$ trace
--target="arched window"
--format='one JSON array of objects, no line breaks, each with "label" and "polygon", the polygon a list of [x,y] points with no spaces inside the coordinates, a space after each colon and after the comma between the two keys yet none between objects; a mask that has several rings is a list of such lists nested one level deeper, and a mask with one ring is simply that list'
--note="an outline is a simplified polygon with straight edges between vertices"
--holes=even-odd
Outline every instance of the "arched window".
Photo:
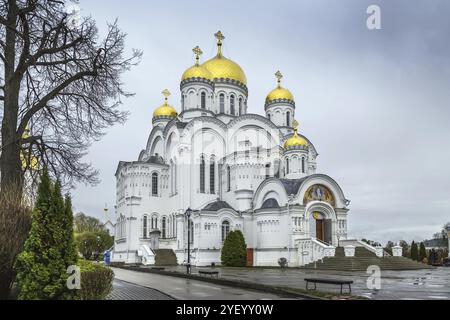
[{"label": "arched window", "polygon": [[271,115],[269,114],[267,114],[268,119],[270,122],[271,118]]},{"label": "arched window", "polygon": [[290,173],[289,166],[289,160],[290,159],[286,158],[286,173],[289,174]]},{"label": "arched window", "polygon": [[239,115],[242,115],[244,113],[243,106],[243,99],[241,98],[239,98]]},{"label": "arched window", "polygon": [[152,196],[158,196],[158,173],[154,172],[152,175]]},{"label": "arched window", "polygon": [[202,109],[206,109],[206,94],[207,93],[203,92],[201,94],[201,107]]},{"label": "arched window", "polygon": [[221,230],[222,234],[222,242],[224,242],[230,231],[230,225],[229,221],[226,221],[226,220],[222,222]]},{"label": "arched window", "polygon": [[231,190],[231,170],[230,166],[227,166],[227,191],[230,192]]},{"label": "arched window", "polygon": [[215,194],[215,162],[214,157],[211,157],[210,162],[210,192],[211,194]]},{"label": "arched window", "polygon": [[224,94],[220,94],[219,99],[220,109],[220,113],[224,113],[225,111],[225,96]]},{"label": "arched window", "polygon": [[143,238],[146,239],[148,234],[147,221],[147,215],[144,215],[143,218]]},{"label": "arched window", "polygon": [[302,158],[302,173],[305,173],[305,158]]},{"label": "arched window", "polygon": [[232,95],[230,97],[230,113],[231,115],[235,115],[235,97],[236,96]]},{"label": "arched window", "polygon": [[266,164],[265,168],[266,172],[265,171],[266,179],[270,177],[270,164]]},{"label": "arched window", "polygon": [[289,128],[290,124],[290,113],[288,110],[286,113],[286,126],[288,126]]},{"label": "arched window", "polygon": [[167,236],[167,227],[166,229],[167,225],[166,225],[167,223],[167,219],[168,218],[164,217],[162,218],[161,235],[161,236],[164,240]]},{"label": "arched window", "polygon": [[204,157],[202,154],[200,161],[200,193],[205,193],[205,162]]},{"label": "arched window", "polygon": [[151,222],[151,229],[157,229],[158,227],[158,217],[156,215],[152,215]]}]

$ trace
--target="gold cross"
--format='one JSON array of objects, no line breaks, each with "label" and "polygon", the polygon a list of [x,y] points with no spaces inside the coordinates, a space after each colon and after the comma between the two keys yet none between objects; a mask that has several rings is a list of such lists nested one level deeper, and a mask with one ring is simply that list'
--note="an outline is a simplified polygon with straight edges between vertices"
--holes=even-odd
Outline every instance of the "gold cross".
[{"label": "gold cross", "polygon": [[298,131],[299,123],[298,121],[294,119],[292,123],[293,127],[296,132]]},{"label": "gold cross", "polygon": [[196,65],[199,65],[199,59],[200,57],[203,53],[199,46],[197,46],[192,50],[196,56]]},{"label": "gold cross", "polygon": [[162,93],[165,98],[165,102],[167,103],[168,99],[171,94],[169,90],[167,89],[166,89],[162,91]]},{"label": "gold cross", "polygon": [[281,84],[281,81],[283,77],[282,73],[279,71],[278,70],[275,74],[276,78],[277,78],[278,86],[282,85]]},{"label": "gold cross", "polygon": [[225,35],[224,37],[221,31],[217,31],[219,32],[215,33],[215,36],[218,41],[218,44],[221,45],[223,40],[225,39]]}]

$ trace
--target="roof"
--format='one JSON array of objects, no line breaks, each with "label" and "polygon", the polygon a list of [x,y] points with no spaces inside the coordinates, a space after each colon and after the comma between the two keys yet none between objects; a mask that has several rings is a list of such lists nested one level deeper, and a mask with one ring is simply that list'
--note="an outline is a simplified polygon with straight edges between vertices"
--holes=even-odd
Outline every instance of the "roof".
[{"label": "roof", "polygon": [[279,179],[280,181],[283,185],[285,189],[287,194],[289,195],[293,194],[297,194],[299,189],[301,185],[308,177],[304,177],[300,179]]},{"label": "roof", "polygon": [[218,210],[226,208],[227,209],[231,209],[235,210],[225,201],[216,201],[211,203],[206,206],[201,210],[210,211],[218,211]]},{"label": "roof", "polygon": [[261,209],[274,208],[278,208],[280,207],[276,199],[270,198],[266,200],[265,200],[263,204],[262,205]]},{"label": "roof", "polygon": [[150,156],[148,160],[146,161],[147,163],[160,164],[164,164],[164,161],[162,157],[158,156]]}]

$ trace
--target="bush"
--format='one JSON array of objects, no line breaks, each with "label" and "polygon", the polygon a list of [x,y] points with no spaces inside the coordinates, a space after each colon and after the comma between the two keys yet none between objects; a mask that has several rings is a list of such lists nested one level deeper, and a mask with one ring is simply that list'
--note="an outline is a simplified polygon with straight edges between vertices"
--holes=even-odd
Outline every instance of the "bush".
[{"label": "bush", "polygon": [[16,195],[21,193],[16,191],[17,188],[11,187],[6,190],[1,190],[0,195],[0,300],[8,299],[15,277],[14,264],[18,254],[22,251],[31,226],[31,208],[24,200]]},{"label": "bush", "polygon": [[246,249],[246,245],[244,237],[241,231],[237,230],[238,231],[231,231],[226,238],[222,249],[221,256],[222,265],[226,266],[237,267],[246,267],[246,256],[247,254]]},{"label": "bush", "polygon": [[[80,234],[76,235],[76,241],[78,250],[82,255],[85,259],[90,260],[91,258],[100,258],[104,251],[111,248],[113,245],[113,237],[109,235],[106,231],[101,231],[95,232],[87,231]],[[98,254],[94,257],[93,256],[94,252]]]},{"label": "bush", "polygon": [[105,299],[112,290],[112,284],[114,277],[114,272],[109,268],[102,265],[89,262],[85,260],[81,260],[77,263],[81,270],[81,288],[78,292],[77,295],[80,300],[101,300]]}]

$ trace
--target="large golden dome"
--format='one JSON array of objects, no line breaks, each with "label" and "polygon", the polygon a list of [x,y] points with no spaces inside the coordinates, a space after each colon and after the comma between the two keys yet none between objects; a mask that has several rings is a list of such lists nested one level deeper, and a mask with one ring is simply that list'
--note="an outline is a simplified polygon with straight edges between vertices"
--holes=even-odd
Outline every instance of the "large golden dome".
[{"label": "large golden dome", "polygon": [[177,112],[173,107],[168,104],[168,98],[170,95],[170,93],[166,88],[163,92],[164,97],[165,95],[165,100],[164,104],[157,108],[153,113],[153,118],[164,117],[169,118],[173,118],[177,117],[178,113]]},{"label": "large golden dome", "polygon": [[298,135],[298,122],[294,120],[294,135],[285,141],[284,146],[285,149],[298,148],[304,148],[308,147],[308,141],[304,138]]},{"label": "large golden dome", "polygon": [[213,81],[213,76],[210,71],[209,71],[204,67],[199,65],[199,59],[201,54],[203,53],[199,47],[198,46],[193,49],[193,51],[196,56],[196,61],[195,65],[186,70],[183,74],[182,77],[181,81],[188,80],[186,79],[198,78],[205,79],[211,81]]},{"label": "large golden dome", "polygon": [[266,98],[266,103],[269,103],[276,100],[287,100],[293,102],[294,102],[294,98],[291,92],[287,89],[282,87],[281,84],[281,80],[283,76],[279,70],[275,75],[277,78],[278,84],[277,88],[276,88],[269,93]]},{"label": "large golden dome", "polygon": [[236,63],[229,59],[225,58],[222,54],[222,40],[225,38],[219,30],[215,35],[218,40],[218,51],[217,55],[213,58],[205,62],[202,66],[208,70],[212,75],[214,79],[229,79],[237,81],[245,85],[247,84],[247,79],[245,74],[241,67]]}]

